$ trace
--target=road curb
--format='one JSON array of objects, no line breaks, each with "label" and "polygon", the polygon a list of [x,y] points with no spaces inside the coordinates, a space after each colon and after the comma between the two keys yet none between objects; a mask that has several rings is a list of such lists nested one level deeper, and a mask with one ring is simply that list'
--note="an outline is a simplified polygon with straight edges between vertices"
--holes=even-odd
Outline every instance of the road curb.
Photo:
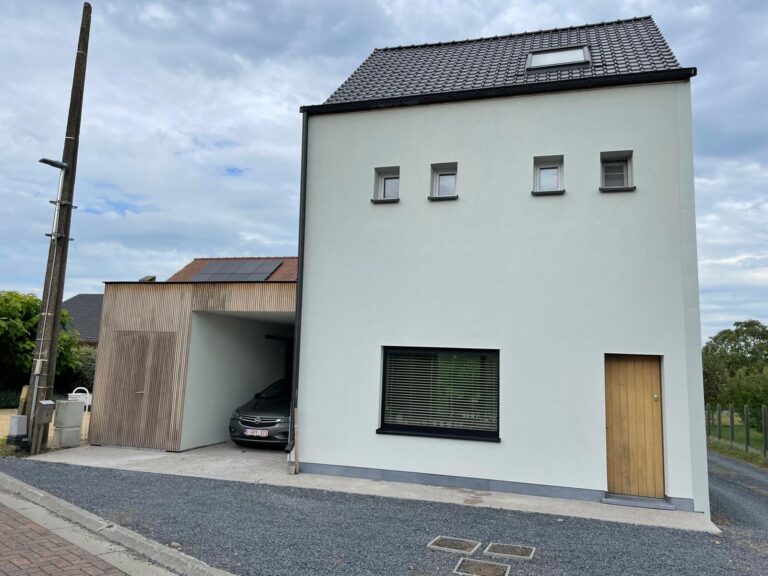
[{"label": "road curb", "polygon": [[213,567],[180,551],[173,549],[122,526],[109,522],[98,516],[4,473],[0,472],[0,489],[25,499],[116,544],[147,558],[161,566],[177,573],[181,576],[237,576],[231,573]]}]

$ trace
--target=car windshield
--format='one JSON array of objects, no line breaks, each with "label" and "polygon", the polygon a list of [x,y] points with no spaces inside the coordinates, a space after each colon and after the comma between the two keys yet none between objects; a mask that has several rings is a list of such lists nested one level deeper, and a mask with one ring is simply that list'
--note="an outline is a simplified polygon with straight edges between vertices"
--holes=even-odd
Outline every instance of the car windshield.
[{"label": "car windshield", "polygon": [[258,395],[259,398],[266,399],[289,398],[291,395],[291,386],[289,381],[285,380],[280,380],[273,383],[260,393]]}]

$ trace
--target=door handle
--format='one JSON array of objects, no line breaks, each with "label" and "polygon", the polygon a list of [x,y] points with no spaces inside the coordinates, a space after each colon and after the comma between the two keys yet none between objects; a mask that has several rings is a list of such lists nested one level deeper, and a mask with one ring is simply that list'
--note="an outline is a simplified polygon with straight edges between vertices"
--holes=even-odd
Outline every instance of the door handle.
[{"label": "door handle", "polygon": [[142,394],[142,395],[146,392],[142,391],[135,391],[135,394]]},{"label": "door handle", "polygon": [[659,398],[658,394],[653,394],[653,400],[658,402]]}]

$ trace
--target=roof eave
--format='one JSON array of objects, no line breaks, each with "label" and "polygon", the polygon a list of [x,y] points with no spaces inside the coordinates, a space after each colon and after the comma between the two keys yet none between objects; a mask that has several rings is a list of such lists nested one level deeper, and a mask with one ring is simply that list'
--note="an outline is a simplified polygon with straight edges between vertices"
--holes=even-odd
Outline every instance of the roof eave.
[{"label": "roof eave", "polygon": [[301,106],[300,111],[309,115],[330,114],[432,104],[536,94],[618,86],[680,81],[687,81],[698,73],[696,67],[691,67],[620,75],[594,77],[552,82],[448,92],[351,102]]}]

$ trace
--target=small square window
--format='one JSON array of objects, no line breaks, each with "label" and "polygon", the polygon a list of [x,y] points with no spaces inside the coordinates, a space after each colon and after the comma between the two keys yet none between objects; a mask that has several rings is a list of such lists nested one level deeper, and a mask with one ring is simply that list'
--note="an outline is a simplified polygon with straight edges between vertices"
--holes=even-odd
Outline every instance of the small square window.
[{"label": "small square window", "polygon": [[627,184],[627,163],[624,161],[620,162],[607,162],[603,163],[603,183],[604,187],[625,187]]},{"label": "small square window", "polygon": [[399,176],[392,176],[390,177],[385,177],[383,180],[383,190],[382,197],[385,199],[390,199],[399,198]]},{"label": "small square window", "polygon": [[444,164],[432,164],[432,185],[429,198],[432,200],[451,199],[455,199],[458,197],[457,188],[457,163],[448,163]]},{"label": "small square window", "polygon": [[456,173],[444,173],[439,175],[438,173],[437,196],[452,196],[456,194]]},{"label": "small square window", "polygon": [[564,193],[563,164],[563,156],[543,156],[534,158],[534,179],[532,195],[560,195]]},{"label": "small square window", "polygon": [[371,201],[374,203],[393,203],[399,201],[399,188],[400,172],[399,167],[388,167],[384,168],[377,168],[375,171],[375,184],[373,197]]},{"label": "small square window", "polygon": [[604,192],[626,192],[635,190],[632,180],[632,151],[617,151],[615,152],[605,152],[601,153],[601,183],[600,190]]}]

